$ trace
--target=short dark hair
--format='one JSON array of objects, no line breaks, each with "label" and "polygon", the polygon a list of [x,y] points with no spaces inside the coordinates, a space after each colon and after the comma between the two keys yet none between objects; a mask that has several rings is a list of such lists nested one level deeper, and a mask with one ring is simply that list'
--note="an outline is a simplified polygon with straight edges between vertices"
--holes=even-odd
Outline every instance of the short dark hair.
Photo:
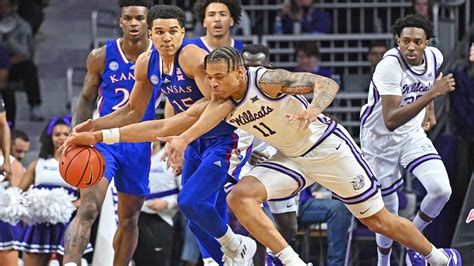
[{"label": "short dark hair", "polygon": [[185,26],[186,20],[186,16],[184,11],[180,8],[176,6],[170,5],[154,5],[150,10],[147,19],[147,23],[149,28],[151,29],[154,20],[159,19],[177,19],[179,24],[182,28]]},{"label": "short dark hair", "polygon": [[242,54],[246,52],[253,54],[263,53],[267,58],[270,58],[270,55],[268,47],[264,45],[260,44],[247,44],[244,48],[242,52]]},{"label": "short dark hair", "polygon": [[239,51],[232,47],[225,46],[216,49],[212,51],[212,52],[205,56],[204,63],[204,68],[206,69],[208,64],[221,61],[225,61],[227,63],[228,67],[228,71],[235,70],[239,67],[244,66],[244,59],[242,55]]},{"label": "short dark hair", "polygon": [[298,54],[299,51],[301,51],[305,53],[306,55],[311,56],[315,56],[316,58],[320,58],[320,51],[318,46],[316,42],[300,42],[295,45],[295,54]]},{"label": "short dark hair", "polygon": [[119,0],[118,3],[118,4],[120,8],[132,6],[140,6],[148,8],[148,9],[152,7],[153,5],[153,4],[152,0]]},{"label": "short dark hair", "polygon": [[221,3],[226,5],[230,12],[230,14],[234,21],[235,25],[239,24],[242,10],[241,6],[237,0],[200,0],[196,1],[193,7],[194,14],[197,20],[201,22],[201,24],[203,23],[205,16],[205,11],[208,5],[212,3]]},{"label": "short dark hair", "polygon": [[16,139],[18,138],[24,140],[22,141],[28,142],[30,141],[29,136],[23,131],[18,129],[14,129],[11,133],[11,138],[12,142]]},{"label": "short dark hair", "polygon": [[427,40],[428,40],[434,37],[433,26],[430,20],[423,16],[418,14],[413,14],[397,19],[393,26],[392,27],[392,33],[394,37],[395,38],[400,36],[404,28],[410,27],[414,27],[423,29],[425,33]]},{"label": "short dark hair", "polygon": [[387,49],[388,51],[388,47],[386,43],[381,41],[377,41],[370,43],[368,49],[369,49],[369,53],[372,49],[372,48],[377,47],[383,47]]}]

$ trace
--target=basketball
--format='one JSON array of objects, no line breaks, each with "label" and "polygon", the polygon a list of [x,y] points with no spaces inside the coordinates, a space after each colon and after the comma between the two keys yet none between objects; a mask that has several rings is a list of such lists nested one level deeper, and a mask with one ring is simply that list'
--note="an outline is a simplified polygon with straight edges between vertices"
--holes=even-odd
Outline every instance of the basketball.
[{"label": "basketball", "polygon": [[72,148],[62,155],[60,159],[59,166],[60,173],[63,179],[70,185],[79,188],[86,188],[94,186],[102,177],[105,171],[105,161],[101,153],[96,148],[87,146],[77,146]]}]

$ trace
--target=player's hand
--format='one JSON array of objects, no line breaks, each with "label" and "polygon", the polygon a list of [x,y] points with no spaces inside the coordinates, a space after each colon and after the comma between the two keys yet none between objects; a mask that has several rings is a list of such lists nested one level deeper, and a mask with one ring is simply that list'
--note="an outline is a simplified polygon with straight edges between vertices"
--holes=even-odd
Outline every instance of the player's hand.
[{"label": "player's hand", "polygon": [[74,133],[70,134],[64,143],[59,149],[59,152],[64,153],[71,148],[75,146],[91,146],[96,144],[97,140],[94,135],[93,132],[82,132],[78,133]]},{"label": "player's hand", "polygon": [[157,212],[161,211],[166,209],[168,205],[168,203],[166,200],[160,199],[154,199],[156,200],[152,200],[148,202],[147,203],[147,207]]},{"label": "player's hand", "polygon": [[77,125],[73,128],[73,132],[89,132],[94,131],[94,123],[92,119],[89,119]]},{"label": "player's hand", "polygon": [[11,169],[10,160],[4,160],[3,164],[2,165],[2,169],[4,177],[5,177],[4,181],[10,181],[11,173]]},{"label": "player's hand", "polygon": [[440,73],[433,85],[432,89],[436,94],[436,96],[441,96],[446,94],[454,90],[455,90],[455,81],[453,76],[451,73],[443,77],[443,73]]},{"label": "player's hand", "polygon": [[268,156],[264,153],[257,151],[253,150],[251,155],[249,159],[249,164],[253,165],[254,166],[269,159],[269,156]]},{"label": "player's hand", "polygon": [[425,131],[429,131],[430,130],[435,126],[437,121],[436,120],[435,112],[433,111],[426,111],[425,116],[423,121],[422,126]]},{"label": "player's hand", "polygon": [[184,138],[180,136],[172,136],[168,137],[162,137],[156,138],[160,141],[168,142],[165,146],[163,155],[161,159],[166,160],[167,164],[167,168],[171,167],[174,169],[183,165],[184,161],[184,152],[188,146],[188,142]]},{"label": "player's hand", "polygon": [[321,112],[319,109],[312,107],[308,107],[308,109],[302,111],[296,114],[287,114],[286,116],[290,121],[290,123],[294,123],[296,120],[298,123],[298,129],[307,129],[310,124],[315,121],[316,121],[318,116]]}]

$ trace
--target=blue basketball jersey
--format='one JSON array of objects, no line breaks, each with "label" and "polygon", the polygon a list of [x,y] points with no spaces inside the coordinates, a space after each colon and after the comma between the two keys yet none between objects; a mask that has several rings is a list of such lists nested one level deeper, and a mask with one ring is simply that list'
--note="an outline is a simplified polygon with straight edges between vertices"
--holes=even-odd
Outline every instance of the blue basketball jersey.
[{"label": "blue basketball jersey", "polygon": [[[199,47],[204,50],[210,53],[211,51],[210,47],[205,43],[204,38],[205,37],[198,37],[200,38],[193,39],[192,42]],[[243,51],[244,47],[244,43],[240,41],[232,39],[232,44],[231,46],[241,52]]]},{"label": "blue basketball jersey", "polygon": [[[157,50],[153,48],[148,66],[148,77],[150,81],[154,86],[155,90],[160,90],[162,94],[166,95],[169,101],[177,113],[185,111],[195,102],[204,97],[193,79],[187,76],[182,70],[179,64],[179,55],[182,49],[193,42],[185,39],[182,45],[175,55],[174,63],[173,63],[170,74],[162,73],[162,61]],[[205,137],[209,137],[218,136],[231,133],[235,128],[223,121],[214,128],[202,136]]]},{"label": "blue basketball jersey", "polygon": [[[135,81],[134,72],[134,63],[127,60],[120,46],[120,39],[106,41],[106,62],[102,76],[102,82],[99,89],[98,108],[98,112],[101,117],[109,114],[127,104]],[[160,95],[160,91],[155,89],[148,105],[142,121],[155,119],[155,109]],[[150,41],[150,50],[152,45]]]}]

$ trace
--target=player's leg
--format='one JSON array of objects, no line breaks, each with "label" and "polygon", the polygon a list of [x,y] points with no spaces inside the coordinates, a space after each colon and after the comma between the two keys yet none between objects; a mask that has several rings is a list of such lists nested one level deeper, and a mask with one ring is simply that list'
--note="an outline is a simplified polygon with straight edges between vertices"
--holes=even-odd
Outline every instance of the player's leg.
[{"label": "player's leg", "polygon": [[47,265],[48,262],[51,255],[50,253],[38,253],[24,252],[23,255],[23,262],[25,266],[42,266]]},{"label": "player's leg", "polygon": [[104,176],[94,187],[90,188],[80,189],[80,195],[81,203],[74,218],[68,226],[64,239],[64,263],[75,263],[79,266],[83,254],[89,242],[92,226],[99,214],[107,192],[109,184],[116,172],[117,168],[117,163],[112,153],[113,145],[99,144],[95,147],[100,151],[104,158],[106,166]]},{"label": "player's leg", "polygon": [[[378,266],[390,266],[390,257],[392,249],[393,240],[384,235],[376,233],[376,238],[378,257]],[[399,203],[398,194],[394,192],[387,195],[383,195],[383,199],[385,207],[388,211],[398,216]]]},{"label": "player's leg", "polygon": [[94,187],[90,188],[80,189],[80,195],[81,203],[74,218],[68,226],[64,238],[64,257],[63,261],[66,263],[71,262],[75,263],[79,266],[83,254],[89,242],[92,226],[95,221],[96,220],[102,206],[110,181],[106,178],[102,178]]},{"label": "player's leg", "polygon": [[298,222],[296,213],[297,209],[296,197],[295,197],[281,201],[268,201],[269,208],[272,214],[275,223],[279,231],[288,243],[291,245],[294,243],[296,234],[298,229]]},{"label": "player's leg", "polygon": [[113,242],[114,252],[114,265],[128,265],[132,258],[138,242],[138,221],[141,209],[146,195],[150,194],[149,185],[149,175],[151,152],[151,143],[122,143],[117,146],[117,151],[114,155],[117,159],[119,166],[118,170],[115,175],[115,182],[118,193],[118,225],[115,233]]}]

